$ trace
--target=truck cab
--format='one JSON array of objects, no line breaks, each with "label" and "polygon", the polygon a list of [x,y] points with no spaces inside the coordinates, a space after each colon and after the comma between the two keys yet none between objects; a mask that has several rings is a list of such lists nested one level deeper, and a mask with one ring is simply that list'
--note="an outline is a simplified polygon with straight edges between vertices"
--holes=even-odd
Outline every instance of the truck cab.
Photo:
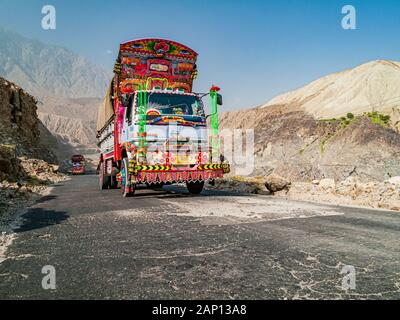
[{"label": "truck cab", "polygon": [[[186,166],[192,167],[198,164],[199,156],[204,161],[208,160],[209,148],[207,126],[203,103],[200,96],[193,93],[159,91],[147,91],[146,100],[147,107],[146,112],[146,156],[147,164],[152,165],[166,164],[167,159],[169,164],[180,168]],[[136,93],[128,103],[128,105],[125,109],[121,141],[124,144],[131,144],[135,149],[139,147],[140,139],[139,134],[140,130],[139,97],[140,93]],[[128,153],[128,157],[132,159],[132,153]]]}]

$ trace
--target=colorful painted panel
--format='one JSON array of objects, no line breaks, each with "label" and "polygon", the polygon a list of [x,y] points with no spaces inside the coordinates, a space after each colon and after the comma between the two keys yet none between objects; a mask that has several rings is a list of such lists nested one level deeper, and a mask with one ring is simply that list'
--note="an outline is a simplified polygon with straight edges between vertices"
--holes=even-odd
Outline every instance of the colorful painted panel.
[{"label": "colorful painted panel", "polygon": [[[160,39],[141,39],[124,43],[120,45],[119,61],[121,65],[121,73],[120,78],[122,82],[129,80],[142,80],[142,84],[147,83],[147,90],[160,89],[178,90],[191,93],[193,81],[197,75],[197,71],[196,62],[198,54],[191,49],[179,43],[173,41]],[[123,83],[122,86],[127,85]]]},{"label": "colorful painted panel", "polygon": [[198,181],[207,181],[211,179],[223,178],[224,174],[223,170],[215,170],[213,171],[173,171],[169,172],[165,171],[157,172],[156,171],[150,172],[140,172],[136,177],[136,181],[140,183],[157,183],[161,182],[164,183],[177,183],[189,181],[197,182]]}]

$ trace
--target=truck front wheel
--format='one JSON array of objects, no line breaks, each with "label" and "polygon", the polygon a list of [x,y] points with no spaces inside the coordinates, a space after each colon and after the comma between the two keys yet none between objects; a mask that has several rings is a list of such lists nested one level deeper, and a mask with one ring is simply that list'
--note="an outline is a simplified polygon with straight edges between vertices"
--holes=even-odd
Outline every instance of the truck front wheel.
[{"label": "truck front wheel", "polygon": [[198,182],[188,182],[186,183],[188,191],[192,194],[195,195],[199,194],[203,191],[204,185],[205,184],[204,181],[200,182],[196,181]]},{"label": "truck front wheel", "polygon": [[129,166],[129,162],[128,158],[124,158],[122,161],[121,172],[121,190],[123,197],[129,197],[135,194],[135,186],[134,184],[130,185],[130,181]]},{"label": "truck front wheel", "polygon": [[118,184],[117,177],[115,176],[111,176],[110,179],[110,188],[112,189],[116,189],[118,188]]}]

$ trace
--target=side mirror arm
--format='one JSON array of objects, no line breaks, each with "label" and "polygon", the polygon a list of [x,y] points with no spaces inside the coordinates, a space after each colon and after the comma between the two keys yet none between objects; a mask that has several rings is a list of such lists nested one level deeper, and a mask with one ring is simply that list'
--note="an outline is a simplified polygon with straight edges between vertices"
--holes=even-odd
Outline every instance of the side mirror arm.
[{"label": "side mirror arm", "polygon": [[212,113],[214,114],[210,114],[206,116],[205,115],[206,120],[212,116],[216,114],[217,113]]}]

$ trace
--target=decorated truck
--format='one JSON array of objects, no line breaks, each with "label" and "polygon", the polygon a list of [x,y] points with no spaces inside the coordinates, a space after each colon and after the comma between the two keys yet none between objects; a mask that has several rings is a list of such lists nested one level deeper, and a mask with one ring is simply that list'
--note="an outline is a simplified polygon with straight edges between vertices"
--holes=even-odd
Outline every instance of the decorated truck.
[{"label": "decorated truck", "polygon": [[[190,194],[198,194],[202,192],[205,182],[211,182],[229,172],[230,168],[220,152],[220,143],[218,123],[218,106],[222,104],[222,96],[218,93],[220,88],[213,86],[208,93],[192,93],[193,82],[197,75],[197,53],[186,46],[173,41],[160,39],[141,39],[121,44],[114,70],[114,76],[98,114],[97,132],[98,144],[101,154],[98,168],[100,189],[120,188],[124,198],[133,195],[138,185],[159,188],[167,184],[185,183]],[[206,117],[202,98],[209,96],[211,113]]]},{"label": "decorated truck", "polygon": [[72,167],[71,171],[73,175],[80,175],[85,174],[85,159],[83,155],[75,155],[71,157],[71,163]]}]

